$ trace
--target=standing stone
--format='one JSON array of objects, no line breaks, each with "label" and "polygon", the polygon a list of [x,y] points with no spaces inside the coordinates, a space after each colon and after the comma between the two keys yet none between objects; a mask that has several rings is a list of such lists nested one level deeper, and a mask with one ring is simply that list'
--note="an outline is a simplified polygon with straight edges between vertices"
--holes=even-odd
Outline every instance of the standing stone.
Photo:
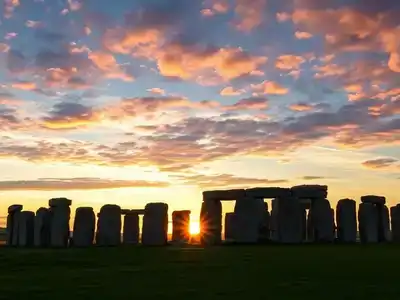
[{"label": "standing stone", "polygon": [[314,241],[319,242],[333,242],[334,238],[334,224],[333,215],[329,201],[325,199],[315,199],[311,205],[312,216],[311,220],[314,233],[313,232],[314,237]]},{"label": "standing stone", "polygon": [[50,211],[51,217],[51,228],[50,239],[52,247],[68,247],[70,236],[70,228],[69,226],[71,210],[70,212],[70,206],[72,203],[72,201],[66,198],[54,198],[49,200]]},{"label": "standing stone", "polygon": [[34,236],[34,223],[35,213],[30,211],[23,211],[20,213],[19,220],[18,218],[19,223],[18,230],[19,230],[18,237],[18,245],[21,247],[29,247],[33,246]]},{"label": "standing stone", "polygon": [[263,243],[269,241],[271,237],[270,236],[270,225],[271,219],[270,214],[268,210],[268,203],[266,202],[265,201],[264,205],[262,223],[260,224],[259,233],[259,242]]},{"label": "standing stone", "polygon": [[51,213],[49,209],[47,208],[42,207],[37,210],[34,222],[34,246],[37,247],[46,247],[50,246],[50,242],[51,222]]},{"label": "standing stone", "polygon": [[398,203],[398,205],[391,207],[390,210],[391,223],[392,233],[391,238],[392,242],[396,243],[400,243],[400,206]]},{"label": "standing stone", "polygon": [[6,233],[7,235],[6,240],[6,244],[10,246],[12,245],[17,246],[18,244],[18,219],[21,212],[24,206],[17,204],[9,206],[8,209],[7,224]]},{"label": "standing stone", "polygon": [[235,214],[232,212],[225,214],[224,236],[224,240],[227,241],[232,241],[234,240],[235,220]]},{"label": "standing stone", "polygon": [[301,216],[302,222],[302,241],[305,242],[307,241],[307,212],[305,208],[302,208],[301,214],[303,215]]},{"label": "standing stone", "polygon": [[95,225],[96,220],[95,219],[95,214],[93,208],[89,207],[81,207],[76,209],[75,216],[73,231],[73,246],[78,247],[87,247],[92,246],[94,241]]},{"label": "standing stone", "polygon": [[137,245],[139,242],[139,236],[140,232],[139,227],[139,216],[137,213],[133,213],[129,212],[130,213],[125,214],[124,218],[123,233],[123,244],[128,245]]},{"label": "standing stone", "polygon": [[360,203],[358,213],[358,218],[360,238],[362,243],[378,243],[378,212],[375,205],[371,203]]},{"label": "standing stone", "polygon": [[235,218],[235,225],[234,238],[236,242],[241,243],[257,243],[259,240],[259,233],[265,214],[265,205],[263,199],[255,198],[244,197],[236,200],[235,209],[234,208]]},{"label": "standing stone", "polygon": [[172,214],[173,229],[172,236],[172,240],[173,242],[184,243],[188,243],[190,239],[190,233],[189,229],[190,225],[190,217],[191,211],[189,210],[185,210],[181,211],[174,211]]},{"label": "standing stone", "polygon": [[303,226],[302,215],[302,206],[298,198],[288,197],[286,198],[279,198],[273,202],[277,201],[274,205],[274,210],[277,209],[276,216],[277,220],[278,238],[278,242],[288,244],[301,243],[302,241],[303,233],[302,224]]},{"label": "standing stone", "polygon": [[168,244],[168,205],[164,203],[150,203],[145,206],[145,213],[143,219],[143,228],[142,241],[143,245],[154,246],[162,246]]},{"label": "standing stone", "polygon": [[313,242],[315,238],[314,235],[314,231],[313,220],[312,211],[313,210],[309,209],[307,217],[307,241],[309,242]]},{"label": "standing stone", "polygon": [[338,201],[336,211],[337,233],[337,237],[339,242],[346,243],[355,243],[357,240],[357,223],[356,206],[356,202],[351,199],[343,199]]},{"label": "standing stone", "polygon": [[270,224],[270,235],[271,241],[276,242],[280,241],[279,240],[278,221],[277,217],[278,207],[278,199],[274,199],[271,201],[271,205]]},{"label": "standing stone", "polygon": [[390,241],[390,223],[389,210],[387,206],[385,205],[376,205],[378,212],[378,220],[379,224],[378,225],[378,238],[379,242],[386,242]]},{"label": "standing stone", "polygon": [[100,246],[116,246],[120,245],[121,241],[121,229],[122,225],[121,218],[121,207],[117,205],[112,205],[108,204],[110,205],[105,205],[100,209],[100,213],[98,214],[98,218],[96,240],[96,244]]},{"label": "standing stone", "polygon": [[299,185],[291,188],[292,196],[301,199],[323,199],[327,198],[328,191],[328,187],[325,185]]},{"label": "standing stone", "polygon": [[203,202],[201,207],[200,216],[200,221],[201,225],[200,238],[201,244],[206,245],[215,245],[221,243],[222,221],[222,205],[220,201],[216,200],[208,200]]}]

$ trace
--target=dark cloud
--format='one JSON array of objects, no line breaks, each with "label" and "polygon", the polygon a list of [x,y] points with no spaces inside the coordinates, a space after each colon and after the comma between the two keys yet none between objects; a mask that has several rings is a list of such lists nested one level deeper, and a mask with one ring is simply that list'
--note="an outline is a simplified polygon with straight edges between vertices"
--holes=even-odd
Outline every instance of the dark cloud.
[{"label": "dark cloud", "polygon": [[24,71],[27,64],[27,60],[23,53],[18,50],[12,49],[7,53],[7,58],[6,60],[7,64],[7,68],[10,72],[15,73],[21,72]]},{"label": "dark cloud", "polygon": [[97,190],[108,189],[131,188],[164,188],[169,186],[169,183],[165,182],[159,182],[140,180],[120,180],[112,179],[90,178],[40,178],[36,180],[0,181],[0,191],[31,191],[35,190],[44,191],[78,190]]},{"label": "dark cloud", "polygon": [[399,160],[398,159],[390,158],[379,158],[377,159],[369,160],[362,163],[363,166],[368,168],[375,169],[381,169],[385,168],[390,167],[395,164],[399,162]]}]

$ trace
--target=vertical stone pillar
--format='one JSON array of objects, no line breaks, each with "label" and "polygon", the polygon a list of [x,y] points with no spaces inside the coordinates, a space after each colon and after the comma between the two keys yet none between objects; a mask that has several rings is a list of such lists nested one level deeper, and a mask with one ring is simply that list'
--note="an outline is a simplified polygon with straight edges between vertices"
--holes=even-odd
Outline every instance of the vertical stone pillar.
[{"label": "vertical stone pillar", "polygon": [[314,242],[315,237],[314,234],[314,228],[312,218],[313,220],[312,211],[313,210],[309,209],[307,217],[307,242]]},{"label": "vertical stone pillar", "polygon": [[81,207],[76,209],[75,216],[73,232],[73,246],[78,247],[89,247],[93,245],[94,239],[95,229],[95,225],[96,219],[94,211],[92,207]]},{"label": "vertical stone pillar", "polygon": [[224,236],[224,240],[227,241],[234,241],[235,220],[235,214],[232,212],[225,214]]},{"label": "vertical stone pillar", "polygon": [[139,217],[138,213],[130,212],[125,214],[124,218],[123,233],[123,244],[128,245],[135,245],[139,244],[139,237],[140,233],[139,226]]},{"label": "vertical stone pillar", "polygon": [[96,244],[100,246],[116,246],[120,245],[121,241],[121,229],[122,225],[121,218],[121,207],[117,205],[112,205],[108,204],[103,206],[100,210],[98,217],[97,229],[96,240]]},{"label": "vertical stone pillar", "polygon": [[66,198],[54,198],[49,200],[50,211],[51,215],[51,228],[50,239],[52,247],[68,247],[70,236],[70,229],[69,225],[70,219],[70,206],[72,203],[72,201]]},{"label": "vertical stone pillar", "polygon": [[216,245],[221,243],[222,223],[222,205],[220,201],[216,200],[205,200],[202,204],[200,214],[200,220],[201,226],[200,238],[201,244],[206,245]]},{"label": "vertical stone pillar", "polygon": [[392,230],[391,239],[392,242],[396,243],[400,243],[400,204],[397,205],[390,208],[391,226]]},{"label": "vertical stone pillar", "polygon": [[145,206],[145,211],[143,219],[143,228],[142,241],[143,245],[154,246],[162,246],[168,244],[168,205],[164,203],[150,203]]},{"label": "vertical stone pillar", "polygon": [[34,223],[35,213],[31,211],[22,211],[18,219],[19,223],[18,230],[19,230],[18,237],[18,245],[21,247],[31,247],[33,246],[34,238]]},{"label": "vertical stone pillar", "polygon": [[6,245],[11,246],[17,246],[18,244],[18,232],[19,234],[18,226],[19,224],[18,219],[21,212],[24,206],[17,204],[9,206],[8,208],[7,225],[6,232],[7,236],[6,237]]},{"label": "vertical stone pillar", "polygon": [[190,239],[190,217],[191,211],[189,210],[185,210],[181,211],[174,211],[172,214],[173,231],[172,234],[172,241],[176,243],[188,243]]},{"label": "vertical stone pillar", "polygon": [[311,218],[312,226],[314,231],[313,236],[314,234],[314,241],[319,242],[333,242],[334,238],[334,223],[333,216],[329,200],[323,199],[313,199],[311,205],[311,213],[312,211]]},{"label": "vertical stone pillar", "polygon": [[278,199],[273,199],[271,202],[271,206],[270,225],[270,235],[271,241],[276,242],[280,241],[279,240],[278,220],[277,216],[278,212]]},{"label": "vertical stone pillar", "polygon": [[234,238],[237,243],[257,243],[259,240],[259,231],[265,215],[265,205],[263,199],[247,197],[243,197],[236,200],[235,209],[234,208],[235,218],[235,225]]},{"label": "vertical stone pillar", "polygon": [[264,243],[270,241],[271,236],[270,235],[270,225],[271,219],[270,214],[268,208],[268,203],[266,202],[264,202],[264,206],[263,213],[262,222],[260,226],[259,233],[259,241],[260,243]]},{"label": "vertical stone pillar", "polygon": [[356,202],[351,199],[343,199],[338,201],[336,209],[337,234],[338,241],[342,243],[355,243],[357,240],[357,223],[356,206]]},{"label": "vertical stone pillar", "polygon": [[375,205],[371,203],[360,203],[358,213],[358,218],[360,238],[362,243],[378,243],[378,212]]},{"label": "vertical stone pillar", "polygon": [[50,245],[51,223],[51,213],[49,209],[47,208],[42,207],[37,210],[35,217],[34,224],[34,246],[37,247],[49,247]]},{"label": "vertical stone pillar", "polygon": [[274,209],[277,209],[277,222],[279,239],[279,243],[290,244],[302,243],[303,233],[302,206],[299,199],[291,197],[286,197],[284,198],[279,198],[276,203]]}]

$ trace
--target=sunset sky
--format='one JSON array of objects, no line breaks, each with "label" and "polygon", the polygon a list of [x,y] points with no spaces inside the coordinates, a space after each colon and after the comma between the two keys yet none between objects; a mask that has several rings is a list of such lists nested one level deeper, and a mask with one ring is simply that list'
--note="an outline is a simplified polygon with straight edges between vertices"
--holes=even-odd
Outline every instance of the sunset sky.
[{"label": "sunset sky", "polygon": [[239,187],[276,186],[289,187],[298,184],[327,184],[332,205],[342,198],[353,198],[358,201],[362,194],[380,194],[386,196],[390,205],[400,200],[400,1],[381,0],[131,0],[2,0],[0,30],[0,216],[6,216],[8,205],[19,203],[34,211],[53,197],[67,197],[73,200],[73,210],[79,206],[93,206],[97,212],[104,203],[118,204],[125,208],[141,208],[148,202],[167,202],[171,211],[178,209],[192,209],[192,219],[198,220],[202,190]]}]

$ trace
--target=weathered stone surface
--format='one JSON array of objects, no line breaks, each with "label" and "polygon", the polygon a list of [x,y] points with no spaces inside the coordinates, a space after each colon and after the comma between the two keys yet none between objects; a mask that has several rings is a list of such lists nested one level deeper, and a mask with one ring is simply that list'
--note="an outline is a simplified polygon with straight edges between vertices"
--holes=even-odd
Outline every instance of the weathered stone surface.
[{"label": "weathered stone surface", "polygon": [[235,216],[234,212],[230,212],[225,214],[224,237],[225,241],[233,241],[234,239],[235,221]]},{"label": "weathered stone surface", "polygon": [[172,226],[173,224],[172,241],[174,242],[183,243],[181,242],[185,243],[189,242],[190,238],[190,217],[191,211],[189,210],[183,210],[181,211],[174,211],[172,214]]},{"label": "weathered stone surface", "polygon": [[315,237],[314,236],[314,228],[312,219],[313,219],[312,215],[312,211],[311,208],[308,212],[307,217],[307,242],[313,242]]},{"label": "weathered stone surface", "polygon": [[65,198],[53,198],[49,200],[49,205],[50,207],[61,206],[66,206],[68,207],[72,205],[72,200]]},{"label": "weathered stone surface", "polygon": [[231,190],[224,190],[204,191],[203,194],[203,201],[217,201],[236,200],[245,197],[245,190],[243,189],[235,189]]},{"label": "weathered stone surface", "polygon": [[259,239],[259,233],[261,225],[263,221],[265,209],[264,200],[259,198],[251,198],[245,197],[236,200],[234,212],[236,217],[235,218],[235,225],[234,238],[236,242],[241,243],[257,243]]},{"label": "weathered stone surface", "polygon": [[302,208],[302,217],[301,215],[302,221],[302,241],[305,242],[307,241],[307,212],[303,205]]},{"label": "weathered stone surface", "polygon": [[368,203],[384,205],[386,202],[386,198],[382,196],[370,195],[364,195],[366,196],[361,196],[361,202],[364,203]]},{"label": "weathered stone surface", "polygon": [[18,231],[19,229],[18,238],[18,246],[23,247],[29,247],[33,246],[34,236],[34,219],[35,215],[34,212],[28,211],[22,211],[20,214],[19,218],[19,222]]},{"label": "weathered stone surface", "polygon": [[334,219],[329,200],[324,199],[320,199],[317,201],[313,201],[310,211],[312,212],[311,217],[311,225],[314,231],[313,234],[313,240],[317,242],[333,242],[334,238]]},{"label": "weathered stone surface", "polygon": [[75,216],[73,231],[73,246],[78,247],[89,247],[93,245],[95,232],[95,226],[96,220],[94,211],[92,207],[80,207],[76,209]]},{"label": "weathered stone surface", "polygon": [[37,247],[46,247],[50,246],[51,221],[51,213],[49,209],[47,208],[42,207],[37,210],[34,221],[34,246]]},{"label": "weathered stone surface", "polygon": [[261,188],[256,188],[248,189],[245,191],[246,195],[246,197],[251,198],[258,198],[262,199],[269,198],[274,198],[287,197],[291,196],[291,190],[287,188],[273,187],[263,187],[265,188],[259,187]]},{"label": "weathered stone surface", "polygon": [[270,223],[270,235],[271,241],[278,242],[279,240],[278,221],[277,217],[278,207],[278,201],[277,199],[273,199],[271,202],[271,206]]},{"label": "weathered stone surface", "polygon": [[6,244],[10,246],[13,244],[13,236],[15,236],[16,242],[15,240],[15,245],[19,244],[18,243],[18,229],[17,231],[18,226],[18,224],[16,228],[15,226],[18,222],[14,220],[18,218],[19,213],[22,211],[23,207],[22,205],[16,204],[8,207],[7,225],[6,232]]},{"label": "weathered stone surface", "polygon": [[139,226],[139,215],[131,212],[130,213],[124,215],[123,236],[123,244],[128,245],[137,245],[139,242],[139,237],[140,233]]},{"label": "weathered stone surface", "polygon": [[343,199],[338,201],[336,211],[337,233],[337,237],[340,242],[347,243],[355,243],[357,240],[357,223],[356,206],[356,202],[351,199]]},{"label": "weathered stone surface", "polygon": [[201,244],[206,245],[215,245],[221,243],[222,219],[222,206],[220,201],[204,201],[202,204],[200,214],[200,221],[201,225],[200,232],[200,238]]},{"label": "weathered stone surface", "polygon": [[96,244],[100,246],[116,246],[120,245],[121,241],[121,229],[122,225],[121,216],[121,210],[120,206],[116,205],[112,205],[108,204],[103,206],[100,211],[98,215],[97,229],[96,238]]},{"label": "weathered stone surface", "polygon": [[400,243],[400,205],[398,205],[391,207],[390,210],[391,223],[392,233],[391,238],[392,242],[396,243]]},{"label": "weathered stone surface", "polygon": [[259,242],[264,242],[269,241],[271,237],[270,234],[270,226],[271,218],[270,214],[268,210],[268,203],[266,202],[264,202],[264,208],[262,222],[259,229]]},{"label": "weathered stone surface", "polygon": [[301,203],[296,199],[289,197],[287,198],[280,198],[274,201],[273,210],[277,210],[276,214],[276,218],[278,235],[278,242],[288,244],[300,243],[302,242],[303,234],[303,222],[302,217],[303,215]]},{"label": "weathered stone surface", "polygon": [[377,205],[376,206],[378,213],[378,241],[381,242],[386,242],[390,241],[390,223],[389,210],[387,206],[385,205],[379,205],[381,204]]},{"label": "weathered stone surface", "polygon": [[70,207],[64,204],[60,204],[60,206],[53,206],[50,208],[51,222],[50,239],[50,243],[52,247],[68,247],[69,243],[70,235],[70,229],[69,225],[70,219],[70,213],[71,215]]},{"label": "weathered stone surface", "polygon": [[378,243],[378,213],[377,209],[375,205],[371,203],[360,203],[358,213],[358,218],[360,238],[362,243]]},{"label": "weathered stone surface", "polygon": [[[21,213],[22,212],[15,212],[14,214],[13,212],[12,223],[12,230],[11,245],[14,246],[18,246],[19,244],[19,224],[20,224],[19,220]],[[11,223],[11,220],[10,221]]]},{"label": "weathered stone surface", "polygon": [[303,199],[301,198],[310,199],[323,199],[327,198],[328,191],[328,187],[325,185],[298,185],[300,186],[295,186],[291,188],[291,190],[293,197]]},{"label": "weathered stone surface", "polygon": [[168,228],[168,205],[164,203],[150,203],[145,206],[145,213],[143,219],[143,226],[142,241],[143,245],[154,246],[162,246],[167,244],[168,240],[167,232]]}]

